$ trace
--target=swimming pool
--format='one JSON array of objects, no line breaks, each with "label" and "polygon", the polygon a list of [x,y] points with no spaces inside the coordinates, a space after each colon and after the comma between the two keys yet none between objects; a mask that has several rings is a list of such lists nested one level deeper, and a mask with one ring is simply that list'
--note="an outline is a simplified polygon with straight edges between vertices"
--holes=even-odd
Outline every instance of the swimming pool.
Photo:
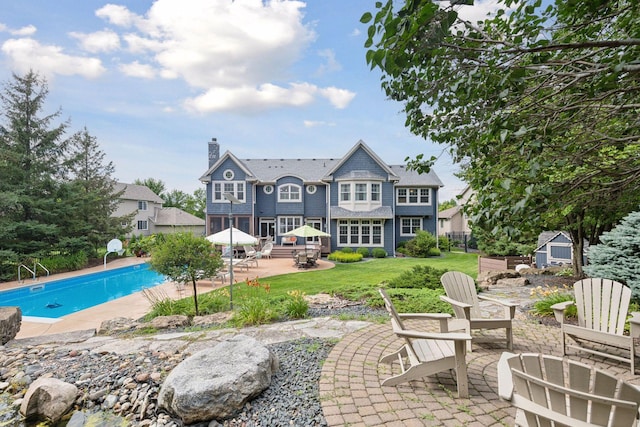
[{"label": "swimming pool", "polygon": [[42,283],[36,283],[16,289],[0,292],[0,306],[20,306],[23,316],[50,318],[57,318],[101,304],[160,284],[166,281],[165,277],[150,269],[146,263],[71,278]]}]

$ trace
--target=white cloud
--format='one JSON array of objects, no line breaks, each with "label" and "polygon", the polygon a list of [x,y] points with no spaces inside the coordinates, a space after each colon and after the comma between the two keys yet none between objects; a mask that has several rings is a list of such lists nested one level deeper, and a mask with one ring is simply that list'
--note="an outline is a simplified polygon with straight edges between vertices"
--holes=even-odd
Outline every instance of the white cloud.
[{"label": "white cloud", "polygon": [[332,72],[341,70],[342,68],[341,64],[336,60],[334,51],[330,49],[324,49],[318,52],[318,54],[321,57],[325,59],[325,63],[321,65],[318,71],[319,74],[323,74],[328,72]]},{"label": "white cloud", "polygon": [[155,78],[157,73],[155,69],[150,65],[146,64],[142,64],[137,61],[127,64],[122,64],[118,67],[124,74],[131,77],[135,77],[149,79]]},{"label": "white cloud", "polygon": [[120,40],[118,34],[110,30],[105,30],[87,34],[78,32],[73,32],[69,33],[70,36],[78,40],[82,49],[92,53],[105,52],[109,52],[117,50],[120,48]]},{"label": "white cloud", "polygon": [[321,90],[320,94],[329,100],[332,105],[338,109],[342,109],[346,108],[356,95],[355,93],[345,89],[341,89],[333,87],[329,87]]},{"label": "white cloud", "polygon": [[[226,0],[190,0],[188,8],[181,0],[157,0],[144,15],[135,14],[125,7],[108,4],[95,13],[109,23],[126,29],[126,34],[121,34],[128,52],[147,64],[149,68],[140,69],[140,64],[121,66],[121,70],[131,75],[151,75],[151,70],[156,70],[153,75],[171,79],[179,78],[202,93],[184,101],[184,105],[190,110],[200,112],[225,111],[258,111],[264,109],[307,105],[320,96],[328,98],[336,108],[344,108],[355,95],[345,89],[331,88],[321,90],[311,83],[287,83],[286,79],[293,80],[292,67],[317,36],[312,28],[303,22],[305,2],[290,0],[273,0],[266,2],[259,0],[230,1]],[[335,71],[341,68],[331,49],[318,53],[326,59],[322,71]]]},{"label": "white cloud", "polygon": [[309,128],[313,127],[326,126],[332,127],[336,125],[334,122],[316,121],[308,120],[304,120],[303,123],[305,127],[309,127]]},{"label": "white cloud", "polygon": [[350,35],[353,37],[357,37],[360,36],[361,32],[358,28],[355,28],[351,33]]},{"label": "white cloud", "polygon": [[136,14],[132,13],[124,6],[117,5],[111,4],[107,4],[101,8],[96,11],[95,14],[97,17],[105,19],[109,22],[115,25],[123,27],[128,27],[132,26],[134,22],[137,18]]},{"label": "white cloud", "polygon": [[36,33],[37,30],[35,26],[31,25],[29,25],[16,30],[11,30],[10,32],[12,35],[24,37],[22,36],[30,36]]},{"label": "white cloud", "polygon": [[455,9],[458,13],[460,18],[475,24],[478,21],[486,19],[488,13],[495,13],[500,8],[505,8],[504,4],[499,4],[498,0],[476,0],[473,6],[463,5],[456,6]]},{"label": "white cloud", "polygon": [[48,76],[56,74],[65,75],[80,75],[87,78],[96,78],[105,72],[100,59],[69,55],[64,53],[62,48],[52,45],[42,45],[38,41],[28,38],[21,39],[9,39],[2,44],[1,50],[8,56],[14,67],[17,71],[25,73],[32,69],[37,68],[38,72]]},{"label": "white cloud", "polygon": [[245,86],[230,88],[212,88],[202,95],[185,101],[185,108],[200,112],[233,111],[248,113],[253,113],[276,107],[298,107],[312,103],[317,90],[315,86],[307,84],[292,84],[289,89],[267,83],[256,87]]}]

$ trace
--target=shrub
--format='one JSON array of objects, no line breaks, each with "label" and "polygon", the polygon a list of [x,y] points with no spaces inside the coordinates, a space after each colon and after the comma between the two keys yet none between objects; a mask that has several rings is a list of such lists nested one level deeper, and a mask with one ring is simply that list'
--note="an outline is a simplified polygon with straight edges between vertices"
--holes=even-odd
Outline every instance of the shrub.
[{"label": "shrub", "polygon": [[382,248],[375,248],[372,250],[372,254],[374,258],[384,258],[387,256],[387,252]]},{"label": "shrub", "polygon": [[640,212],[636,211],[631,213],[621,220],[620,224],[608,232],[603,233],[600,238],[601,243],[590,247],[588,253],[589,265],[584,267],[584,272],[592,277],[606,278],[624,283],[631,288],[634,300],[640,300],[640,278],[637,267],[640,263],[640,232]]},{"label": "shrub", "polygon": [[430,257],[434,257],[441,256],[441,251],[439,248],[435,247],[430,249],[429,248],[428,255]]},{"label": "shrub", "polygon": [[439,278],[448,270],[437,269],[430,266],[415,266],[411,269],[406,271],[392,280],[390,280],[388,284],[389,288],[404,288],[421,289],[425,288],[432,289],[443,289]]},{"label": "shrub", "polygon": [[88,257],[85,252],[81,251],[73,254],[60,254],[40,259],[40,263],[48,269],[51,274],[78,270],[87,266],[88,261]]},{"label": "shrub", "polygon": [[357,247],[356,253],[362,254],[363,258],[366,258],[370,257],[370,250],[367,248],[363,247],[359,247],[358,249]]},{"label": "shrub", "polygon": [[[445,294],[443,289],[428,289],[388,289],[388,293],[394,305],[399,313],[446,313],[453,314],[450,304],[441,301],[439,297]],[[379,294],[375,297],[372,297],[370,305],[382,307],[383,303],[382,299]]]},{"label": "shrub", "polygon": [[416,236],[412,239],[406,242],[405,247],[409,256],[423,258],[428,256],[431,249],[436,247],[437,243],[437,238],[430,233],[423,230],[417,230]]},{"label": "shrub", "polygon": [[438,247],[442,250],[450,250],[451,246],[451,243],[448,237],[444,235],[440,235],[438,239]]},{"label": "shrub", "polygon": [[[569,288],[565,286],[561,289],[556,286],[551,287],[545,284],[545,287],[539,286],[531,290],[531,297],[541,298],[533,304],[532,313],[539,316],[548,317],[555,315],[550,307],[558,303],[568,301],[573,301],[574,299]],[[577,317],[577,312],[576,307],[574,306],[568,308],[565,315],[568,317]]]},{"label": "shrub", "polygon": [[340,250],[340,251],[346,254],[349,254],[354,252],[352,248],[348,247],[345,247]]},{"label": "shrub", "polygon": [[362,260],[363,256],[359,253],[346,253],[342,251],[336,251],[327,256],[328,259],[333,261],[346,263],[353,262],[357,262]]},{"label": "shrub", "polygon": [[240,327],[270,323],[278,318],[277,314],[269,300],[265,297],[254,297],[243,300],[240,304],[232,319],[233,323]]},{"label": "shrub", "polygon": [[305,298],[305,293],[297,290],[293,290],[288,292],[288,297],[285,301],[284,306],[284,314],[292,318],[298,319],[307,317],[309,306],[308,302]]}]

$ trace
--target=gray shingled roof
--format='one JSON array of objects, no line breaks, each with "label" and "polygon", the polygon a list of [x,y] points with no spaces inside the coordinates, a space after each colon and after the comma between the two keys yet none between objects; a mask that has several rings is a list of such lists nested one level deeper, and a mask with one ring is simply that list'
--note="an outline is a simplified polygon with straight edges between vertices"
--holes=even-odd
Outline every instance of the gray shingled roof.
[{"label": "gray shingled roof", "polygon": [[401,186],[405,185],[424,186],[434,186],[443,187],[444,185],[432,168],[427,174],[420,174],[414,171],[407,170],[406,166],[402,165],[390,165],[391,170],[401,178],[396,185]]},{"label": "gray shingled roof", "polygon": [[163,226],[204,226],[205,222],[204,220],[175,207],[170,207],[166,208],[163,208],[157,211],[155,218],[150,218],[156,225]]},{"label": "gray shingled roof", "polygon": [[[358,141],[347,155],[342,158],[280,159],[237,159],[228,150],[216,163],[220,162],[225,156],[230,157],[241,164],[240,166],[251,172],[252,177],[262,183],[274,183],[283,176],[293,176],[298,177],[306,183],[319,183],[326,179],[331,178],[330,173],[355,150],[361,147],[367,151],[376,161],[381,162],[392,174],[396,174],[399,178],[395,185],[439,187],[444,186],[433,170],[426,174],[419,174],[413,171],[408,171],[405,166],[401,165],[392,166],[385,163],[362,141]],[[199,179],[207,180],[216,165],[214,163]],[[387,175],[375,178],[387,179]]]},{"label": "gray shingled roof", "polygon": [[273,183],[283,176],[295,176],[300,178],[305,182],[320,182],[340,159],[243,159],[242,162],[253,174],[259,181]]},{"label": "gray shingled roof", "polygon": [[392,210],[390,206],[384,206],[374,209],[370,211],[351,211],[340,207],[334,206],[330,206],[330,212],[332,219],[357,219],[361,218],[370,219],[390,219],[394,217]]},{"label": "gray shingled roof", "polygon": [[150,189],[146,186],[133,184],[120,183],[116,183],[114,186],[115,193],[118,193],[124,189],[124,193],[118,198],[125,200],[140,200],[149,201],[162,204],[164,202],[162,198],[157,195]]},{"label": "gray shingled roof", "polygon": [[455,215],[462,210],[462,206],[456,205],[456,206],[443,210],[438,213],[438,218],[449,219],[451,218]]}]

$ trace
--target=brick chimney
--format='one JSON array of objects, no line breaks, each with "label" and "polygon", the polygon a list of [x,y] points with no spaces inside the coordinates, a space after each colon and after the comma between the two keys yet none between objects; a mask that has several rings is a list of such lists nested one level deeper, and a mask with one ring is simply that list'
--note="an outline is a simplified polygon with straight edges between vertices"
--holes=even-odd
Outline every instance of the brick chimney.
[{"label": "brick chimney", "polygon": [[208,144],[208,149],[209,167],[210,167],[218,161],[220,156],[220,147],[218,143],[217,142],[217,138],[212,138],[210,142]]}]

